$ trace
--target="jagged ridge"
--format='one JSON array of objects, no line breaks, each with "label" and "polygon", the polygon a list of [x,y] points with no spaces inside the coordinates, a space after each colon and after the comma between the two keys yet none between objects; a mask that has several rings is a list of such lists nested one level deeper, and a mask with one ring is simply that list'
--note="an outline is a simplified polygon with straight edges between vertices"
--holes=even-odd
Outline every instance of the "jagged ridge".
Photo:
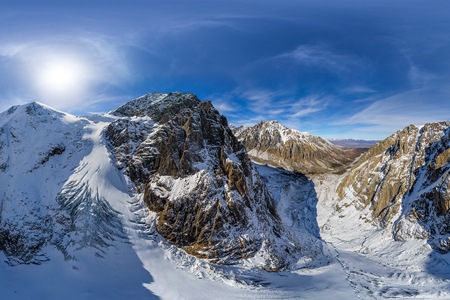
[{"label": "jagged ridge", "polygon": [[[243,147],[235,138],[228,126],[226,119],[217,112],[210,102],[201,102],[194,94],[178,93],[152,94],[136,99],[111,113],[123,117],[145,116],[152,120],[120,120],[108,126],[107,135],[115,151],[119,164],[125,166],[125,171],[143,194],[144,200],[149,209],[158,213],[157,230],[167,240],[190,253],[220,263],[235,263],[242,259],[253,259],[257,264],[270,269],[279,269],[285,267],[296,255],[295,244],[289,242],[289,234],[282,226],[273,201],[258,174],[251,164]],[[143,126],[143,122],[153,127],[143,136],[137,137],[131,145],[126,141],[131,132],[135,132],[137,126]],[[123,148],[132,149],[127,157],[122,155]]]},{"label": "jagged ridge", "polygon": [[385,227],[392,226],[393,239],[405,241],[412,238],[429,239],[430,244],[441,251],[448,252],[450,248],[450,230],[448,226],[450,218],[449,210],[450,204],[448,173],[450,169],[449,159],[450,155],[450,122],[428,123],[421,127],[411,125],[375,145],[359,159],[357,163],[343,179],[337,189],[340,199],[355,199],[351,203],[343,201],[335,206],[338,210],[343,209],[347,206],[354,205],[361,210],[368,207],[370,214],[365,217],[370,222],[374,221]]}]

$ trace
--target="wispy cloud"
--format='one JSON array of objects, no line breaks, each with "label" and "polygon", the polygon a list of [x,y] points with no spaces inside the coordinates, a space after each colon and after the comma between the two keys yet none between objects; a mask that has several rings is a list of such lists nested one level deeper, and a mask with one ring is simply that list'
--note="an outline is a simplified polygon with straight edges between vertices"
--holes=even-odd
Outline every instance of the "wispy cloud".
[{"label": "wispy cloud", "polygon": [[326,69],[333,72],[338,73],[354,71],[365,66],[365,61],[358,56],[345,54],[340,54],[333,51],[323,44],[307,44],[303,45],[300,45],[292,51],[280,54],[269,59],[276,61],[289,61],[307,66]]},{"label": "wispy cloud", "polygon": [[435,81],[439,79],[437,75],[430,72],[425,71],[421,69],[415,64],[411,61],[410,62],[410,67],[408,72],[408,76],[411,83],[415,88],[418,88],[426,86]]},{"label": "wispy cloud", "polygon": [[292,109],[294,109],[295,113],[290,116],[294,118],[299,118],[310,115],[317,112],[321,111],[327,108],[328,104],[328,100],[326,98],[322,98],[315,96],[308,96],[308,97],[301,99],[297,102],[296,102],[292,105]]},{"label": "wispy cloud", "polygon": [[309,95],[298,99],[285,90],[266,90],[259,89],[255,90],[249,90],[239,95],[250,101],[250,109],[254,112],[264,114],[270,116],[281,116],[284,118],[301,118],[326,109],[328,102],[328,98],[315,95]]},{"label": "wispy cloud", "polygon": [[263,120],[267,120],[266,116],[262,115],[258,115],[250,117],[247,116],[247,118],[243,119],[241,114],[235,115],[232,114],[228,116],[231,120],[231,124],[232,124],[235,126],[252,126]]},{"label": "wispy cloud", "polygon": [[288,92],[283,90],[257,89],[249,89],[242,92],[237,92],[237,96],[246,100],[249,108],[255,113],[260,114],[264,114],[270,116],[275,116],[285,112],[287,105],[282,104],[281,98],[286,96]]},{"label": "wispy cloud", "polygon": [[[314,117],[315,114],[326,109],[330,103],[331,99],[327,97],[322,97],[317,95],[313,95],[297,98],[287,90],[249,89],[244,91],[235,90],[233,94],[229,95],[230,98],[244,99],[246,104],[245,110],[237,106],[228,111],[223,111],[234,125],[238,125],[251,126],[263,120],[276,120],[287,126],[298,130],[305,131],[305,123],[310,122],[310,118]],[[215,106],[217,102],[220,108],[221,103],[214,100]]]},{"label": "wispy cloud", "polygon": [[9,58],[13,57],[21,53],[27,46],[26,44],[8,44],[4,45],[0,45],[0,57]]},{"label": "wispy cloud", "polygon": [[348,94],[368,94],[375,93],[376,91],[376,90],[366,86],[360,85],[353,85],[343,89],[343,93]]},{"label": "wispy cloud", "polygon": [[359,112],[347,118],[333,122],[336,125],[342,125],[361,126],[364,131],[378,132],[379,136],[386,136],[410,124],[420,125],[429,122],[442,121],[450,119],[450,89],[443,84],[419,89],[411,90],[395,94],[375,101]]},{"label": "wispy cloud", "polygon": [[222,113],[231,113],[239,110],[240,108],[238,104],[233,101],[231,96],[226,94],[224,95],[214,94],[209,96],[208,95],[207,99],[213,99],[210,101],[212,101],[216,109],[220,111]]}]

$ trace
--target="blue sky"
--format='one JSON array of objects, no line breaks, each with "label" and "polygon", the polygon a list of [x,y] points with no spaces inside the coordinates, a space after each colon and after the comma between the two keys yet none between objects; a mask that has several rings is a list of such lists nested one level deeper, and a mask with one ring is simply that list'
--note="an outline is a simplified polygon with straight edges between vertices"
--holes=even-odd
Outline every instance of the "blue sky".
[{"label": "blue sky", "polygon": [[[210,100],[235,125],[251,125],[261,120],[277,120],[290,127],[326,137],[347,137],[371,139],[384,138],[407,125],[450,119],[450,1],[423,0],[371,1],[313,1],[261,0],[195,1],[151,0],[7,1],[0,0],[0,109],[36,100],[75,114],[107,111],[148,92],[186,91],[194,93],[204,100]],[[53,77],[44,71],[70,61],[66,68],[77,74],[71,85],[59,80],[49,83]]]}]

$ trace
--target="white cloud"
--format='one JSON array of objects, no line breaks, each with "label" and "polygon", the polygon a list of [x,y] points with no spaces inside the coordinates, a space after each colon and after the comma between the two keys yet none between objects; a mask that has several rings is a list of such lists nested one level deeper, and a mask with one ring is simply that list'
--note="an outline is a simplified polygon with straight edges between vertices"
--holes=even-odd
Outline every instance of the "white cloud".
[{"label": "white cloud", "polygon": [[245,118],[240,114],[233,114],[233,113],[226,116],[233,119],[233,121],[229,123],[233,124],[235,126],[252,126],[256,124],[261,121],[267,120],[267,116],[261,115],[252,116],[248,116]]},{"label": "white cloud", "polygon": [[326,109],[328,105],[328,101],[326,98],[322,98],[315,96],[308,96],[308,97],[300,99],[299,101],[293,104],[292,109],[296,112],[290,117],[297,118],[307,116],[316,112],[322,111],[322,110]]},{"label": "white cloud", "polygon": [[286,92],[281,91],[264,89],[250,89],[241,93],[241,96],[249,100],[254,101],[258,103],[263,102],[270,102],[276,98],[284,94]]},{"label": "white cloud", "polygon": [[410,63],[410,67],[408,72],[408,76],[410,81],[413,86],[417,87],[417,88],[426,86],[435,81],[439,79],[438,78],[437,76],[429,72],[422,70],[416,65],[411,62]]},{"label": "white cloud", "polygon": [[308,66],[324,68],[337,73],[348,72],[352,71],[353,72],[357,69],[364,67],[365,63],[362,59],[354,55],[338,54],[328,49],[328,47],[322,44],[307,44],[298,46],[295,50],[272,57],[271,60],[287,60]]},{"label": "white cloud", "polygon": [[286,120],[291,119],[296,119],[304,117],[323,110],[328,107],[329,99],[325,97],[321,97],[316,95],[311,95],[297,99],[292,99],[287,90],[250,89],[238,94],[238,96],[245,98],[248,102],[249,107],[252,112],[259,115],[266,115],[265,119],[281,118]]},{"label": "white cloud", "polygon": [[236,91],[236,95],[247,100],[248,100],[248,106],[251,111],[257,114],[267,115],[266,119],[276,116],[280,114],[285,113],[286,109],[289,108],[290,103],[283,103],[282,99],[287,95],[288,91],[284,90],[255,89],[250,89],[242,91]]},{"label": "white cloud", "polygon": [[0,57],[8,58],[13,57],[17,55],[21,52],[27,47],[26,44],[8,44],[6,45],[0,45]]},{"label": "white cloud", "polygon": [[[238,107],[229,111],[223,111],[230,120],[232,124],[237,125],[251,126],[263,120],[276,120],[288,127],[303,131],[306,129],[305,117],[326,109],[330,102],[329,98],[316,95],[312,95],[298,99],[294,98],[287,90],[249,89],[244,91],[236,90],[228,96],[230,99],[234,97],[246,99],[247,106],[245,110]],[[215,106],[217,101],[214,101]]]},{"label": "white cloud", "polygon": [[334,125],[340,125],[357,126],[361,128],[357,130],[360,133],[374,134],[378,133],[377,138],[390,135],[390,134],[411,124],[419,125],[430,122],[443,121],[450,120],[450,89],[444,85],[435,86],[421,89],[417,89],[400,93],[375,101],[363,110],[345,119],[336,121]]},{"label": "white cloud", "polygon": [[236,107],[231,105],[228,101],[214,100],[214,106],[219,112],[223,113],[232,112],[236,111]]},{"label": "white cloud", "polygon": [[296,112],[296,113],[291,116],[293,117],[301,117],[306,116],[311,114],[323,110],[320,108],[309,107],[307,108],[301,109]]},{"label": "white cloud", "polygon": [[369,87],[361,85],[352,85],[354,86],[350,86],[344,89],[343,90],[344,93],[351,94],[369,94],[374,93],[377,91]]}]

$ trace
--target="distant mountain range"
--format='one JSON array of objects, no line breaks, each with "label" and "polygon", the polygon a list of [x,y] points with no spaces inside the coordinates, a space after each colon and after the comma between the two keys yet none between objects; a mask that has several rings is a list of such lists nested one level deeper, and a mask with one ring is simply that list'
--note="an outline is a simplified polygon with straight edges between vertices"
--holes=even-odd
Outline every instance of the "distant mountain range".
[{"label": "distant mountain range", "polygon": [[378,140],[369,140],[355,139],[335,138],[330,138],[332,139],[327,139],[333,144],[347,148],[369,148],[378,142],[380,141]]}]

